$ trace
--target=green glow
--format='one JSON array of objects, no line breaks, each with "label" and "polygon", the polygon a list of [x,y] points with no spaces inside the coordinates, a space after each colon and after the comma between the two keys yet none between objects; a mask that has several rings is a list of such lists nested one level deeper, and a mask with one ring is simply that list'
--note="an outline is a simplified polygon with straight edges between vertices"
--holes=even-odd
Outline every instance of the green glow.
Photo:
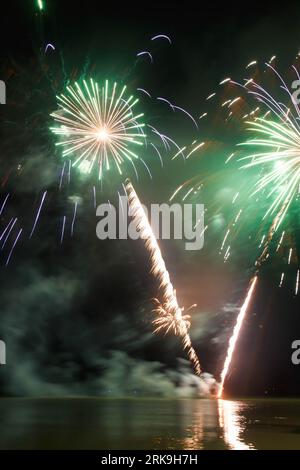
[{"label": "green glow", "polygon": [[38,2],[38,8],[42,11],[44,9],[43,2],[42,0],[38,0],[37,4]]},{"label": "green glow", "polygon": [[250,125],[249,130],[254,132],[259,136],[239,145],[255,147],[259,149],[257,153],[251,153],[240,160],[248,161],[241,167],[245,169],[259,166],[263,170],[262,174],[256,183],[252,195],[266,192],[266,198],[270,199],[270,204],[264,216],[264,220],[269,214],[276,218],[276,231],[284,219],[293,200],[299,192],[300,178],[300,133],[298,127],[291,121],[280,123],[273,121],[260,118],[253,122],[249,122]]}]

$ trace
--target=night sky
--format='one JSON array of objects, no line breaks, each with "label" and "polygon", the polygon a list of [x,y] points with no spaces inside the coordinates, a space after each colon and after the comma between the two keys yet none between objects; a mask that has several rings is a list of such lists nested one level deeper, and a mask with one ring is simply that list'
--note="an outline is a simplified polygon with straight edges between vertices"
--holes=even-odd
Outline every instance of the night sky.
[{"label": "night sky", "polygon": [[[56,94],[62,93],[64,82],[92,76],[99,81],[107,78],[125,83],[134,90],[139,87],[149,90],[154,97],[165,97],[186,109],[197,119],[208,108],[205,99],[225,76],[242,80],[245,66],[253,59],[263,62],[276,54],[281,73],[285,73],[300,49],[299,22],[300,6],[291,1],[288,7],[249,2],[241,7],[234,3],[199,7],[188,1],[175,8],[171,2],[128,4],[120,8],[112,3],[45,0],[45,13],[41,16],[34,1],[24,0],[1,6],[1,46],[0,79],[5,80],[7,88],[7,104],[0,107],[0,202],[10,193],[9,202],[1,217],[1,231],[13,216],[25,230],[9,264],[4,267],[11,245],[7,243],[0,255],[0,338],[7,344],[7,365],[0,368],[0,395],[20,396],[88,394],[99,395],[168,395],[188,369],[179,339],[171,335],[152,335],[152,298],[156,296],[157,285],[149,273],[150,265],[142,243],[129,240],[99,241],[94,233],[97,221],[93,204],[93,179],[87,180],[73,171],[70,184],[59,185],[62,163],[49,128],[53,122],[48,115],[56,109]],[[203,369],[218,380],[232,327],[246,291],[255,258],[253,246],[244,234],[234,242],[235,253],[226,264],[218,252],[225,228],[227,193],[232,194],[232,181],[223,170],[225,158],[238,141],[245,138],[243,128],[227,129],[220,124],[217,107],[211,106],[207,121],[199,121],[199,131],[184,114],[173,114],[163,103],[142,99],[142,106],[151,121],[182,145],[189,144],[195,139],[209,141],[208,149],[185,163],[179,159],[173,161],[165,155],[165,167],[161,168],[157,159],[150,164],[153,180],[142,167],[139,179],[133,183],[143,203],[166,202],[179,184],[199,173],[213,183],[210,190],[197,202],[205,203],[207,221],[220,219],[207,234],[203,250],[196,252],[186,252],[182,241],[162,241],[160,245],[181,305],[198,304],[192,315],[191,336]],[[277,288],[282,268],[280,260],[273,258],[262,268],[258,289],[244,325],[231,371],[225,386],[226,394],[232,396],[287,396],[300,394],[300,367],[291,363],[291,343],[300,337],[299,296],[294,297],[294,278],[290,277],[282,288]],[[97,187],[97,202],[116,202],[123,181],[112,171],[107,174],[102,188]],[[34,235],[29,237],[38,205],[46,189],[47,199]],[[69,236],[74,196],[80,199],[74,234]],[[147,59],[137,60],[136,53],[150,48],[153,55],[153,65]],[[170,35],[172,46],[165,41],[151,43],[150,38],[159,33]],[[65,240],[60,244],[62,216],[67,220]],[[43,52],[47,43],[55,44],[55,51]],[[297,247],[300,231],[291,235]],[[296,212],[295,229],[299,228],[299,217]],[[213,198],[221,199],[223,204],[213,204]]]}]

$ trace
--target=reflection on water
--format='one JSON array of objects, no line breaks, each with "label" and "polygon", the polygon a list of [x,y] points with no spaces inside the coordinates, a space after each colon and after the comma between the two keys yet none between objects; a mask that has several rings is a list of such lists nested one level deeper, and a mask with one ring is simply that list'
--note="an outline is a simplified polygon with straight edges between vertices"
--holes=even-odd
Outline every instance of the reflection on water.
[{"label": "reflection on water", "polygon": [[109,399],[87,398],[43,399],[8,399],[0,398],[0,449],[168,449],[184,449],[188,450],[207,449],[300,449],[300,400],[283,400],[261,399],[250,400],[184,399],[180,400],[154,399]]},{"label": "reflection on water", "polygon": [[243,442],[242,438],[242,434],[244,430],[246,425],[245,418],[241,413],[244,405],[238,402],[218,399],[218,405],[219,425],[223,432],[223,436],[225,441],[228,445],[230,449],[237,450],[245,450],[254,449],[253,445]]}]

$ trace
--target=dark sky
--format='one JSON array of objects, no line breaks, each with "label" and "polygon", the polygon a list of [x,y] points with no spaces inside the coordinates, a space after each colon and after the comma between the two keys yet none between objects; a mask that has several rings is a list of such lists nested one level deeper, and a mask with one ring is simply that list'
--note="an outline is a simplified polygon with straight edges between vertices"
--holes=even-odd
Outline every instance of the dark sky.
[{"label": "dark sky", "polygon": [[[263,62],[275,55],[279,58],[278,67],[284,72],[293,61],[300,48],[298,1],[281,6],[264,2],[233,3],[182,2],[176,7],[170,2],[127,4],[121,7],[113,3],[45,0],[45,12],[41,17],[34,1],[22,0],[1,6],[0,78],[7,83],[7,104],[0,109],[1,201],[10,192],[9,205],[1,220],[1,228],[14,216],[24,228],[24,236],[8,267],[4,264],[10,250],[2,252],[0,264],[0,338],[7,342],[8,365],[0,368],[0,393],[22,395],[107,392],[109,388],[101,378],[109,366],[117,370],[122,360],[131,371],[145,369],[132,378],[132,390],[138,389],[136,383],[143,375],[152,377],[152,361],[162,362],[164,374],[178,366],[177,357],[185,357],[177,338],[151,335],[151,298],[156,294],[156,284],[148,273],[149,265],[142,244],[129,241],[99,242],[95,235],[96,218],[92,203],[92,182],[84,181],[74,174],[70,185],[58,190],[60,163],[49,129],[51,122],[49,115],[56,107],[55,95],[62,92],[64,79],[78,79],[84,74],[93,76],[98,80],[106,77],[128,83],[131,88],[143,87],[156,96],[166,97],[187,109],[197,118],[206,110],[205,98],[226,75],[242,80],[245,67],[253,58]],[[217,254],[223,231],[212,234],[201,252],[194,254],[184,251],[182,243],[162,242],[162,249],[181,303],[187,305],[197,303],[191,334],[204,370],[219,377],[231,328],[251,275],[253,255],[244,238],[237,242],[236,254],[232,262],[225,264]],[[294,278],[282,290],[277,287],[281,269],[280,262],[274,260],[262,271],[257,294],[246,322],[226,390],[233,395],[297,395],[300,391],[300,368],[291,364],[291,342],[300,337],[299,299],[293,296]],[[230,137],[212,116],[198,131],[182,116],[176,119],[161,105],[145,103],[145,112],[180,143],[187,143],[196,138],[211,141],[214,145],[203,163],[166,163],[164,170],[154,163],[152,182],[144,172],[135,186],[143,202],[165,202],[179,184],[199,171],[216,172],[223,164],[225,152],[236,143],[236,133]],[[74,237],[67,236],[60,246],[60,232],[62,217],[70,224],[72,215],[70,202],[74,196],[82,198]],[[108,175],[106,183],[97,196],[100,201],[114,200],[122,182],[114,175]],[[33,238],[27,239],[43,190],[48,191],[45,209]],[[151,47],[154,63],[136,62],[136,53]],[[150,38],[159,33],[169,34],[173,43],[151,43]],[[46,57],[43,51],[48,42],[55,44],[56,51]],[[208,219],[213,218],[215,209],[208,200]],[[217,181],[221,189],[227,185],[222,175]],[[112,385],[118,379],[110,378]]]}]

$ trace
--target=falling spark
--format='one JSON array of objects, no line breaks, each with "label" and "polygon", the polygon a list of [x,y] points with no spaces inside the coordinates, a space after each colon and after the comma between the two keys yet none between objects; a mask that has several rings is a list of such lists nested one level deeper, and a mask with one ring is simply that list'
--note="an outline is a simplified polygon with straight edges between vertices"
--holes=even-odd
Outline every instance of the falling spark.
[{"label": "falling spark", "polygon": [[8,193],[5,198],[0,210],[0,216],[1,216],[7,201],[10,194]]},{"label": "falling spark", "polygon": [[67,216],[63,216],[62,223],[62,229],[61,233],[60,244],[64,243],[63,242],[65,229],[66,217]]},{"label": "falling spark", "polygon": [[7,230],[14,219],[12,217],[11,219],[5,228],[0,237],[0,241],[1,241]]},{"label": "falling spark", "polygon": [[32,229],[29,238],[31,238],[33,234],[35,229],[40,215],[41,209],[43,205],[47,192],[46,190],[43,194],[40,205],[38,209],[38,210]]},{"label": "falling spark", "polygon": [[260,243],[259,247],[260,249],[263,244],[266,236],[266,235],[263,235]]},{"label": "falling spark", "polygon": [[276,252],[278,252],[282,243],[285,233],[285,231],[283,231],[280,238],[279,242],[276,249]]},{"label": "falling spark", "polygon": [[187,160],[191,155],[205,144],[205,142],[201,142],[201,143],[197,145],[194,149],[192,149],[186,157]]},{"label": "falling spark", "polygon": [[236,200],[239,195],[239,192],[237,192],[234,197],[232,201],[232,204],[234,204]]},{"label": "falling spark", "polygon": [[128,197],[130,213],[140,234],[140,238],[144,240],[145,246],[149,254],[151,263],[151,272],[158,281],[162,299],[160,301],[156,300],[157,305],[154,311],[158,316],[153,323],[156,326],[155,333],[163,330],[167,333],[171,330],[182,339],[183,347],[187,352],[189,358],[194,367],[196,374],[200,374],[201,370],[199,360],[192,346],[188,330],[190,326],[190,315],[183,315],[183,308],[179,308],[175,290],[172,284],[158,244],[148,220],[137,195],[130,181],[126,179],[126,192]]},{"label": "falling spark", "polygon": [[228,109],[230,107],[235,103],[241,99],[241,97],[237,97],[231,101],[228,106]]},{"label": "falling spark", "polygon": [[299,294],[298,293],[299,285],[299,268],[297,271],[296,284],[295,291],[295,295]]},{"label": "falling spark", "polygon": [[241,328],[253,293],[254,291],[257,280],[257,275],[251,280],[249,289],[245,300],[238,315],[235,327],[234,328],[233,333],[229,341],[229,346],[227,352],[227,354],[224,365],[221,375],[221,382],[218,394],[218,398],[222,397],[224,383],[229,369],[236,344],[239,334]]},{"label": "falling spark", "polygon": [[178,110],[186,114],[192,121],[195,125],[198,130],[198,125],[197,123],[191,114],[181,107],[180,107],[173,105],[172,106],[173,108]]},{"label": "falling spark", "polygon": [[45,48],[45,53],[47,53],[47,51],[50,47],[52,50],[55,50],[55,47],[50,43],[48,43]]},{"label": "falling spark", "polygon": [[61,173],[60,179],[59,190],[61,190],[63,179],[65,167],[65,162],[66,164],[65,160],[64,162]]},{"label": "falling spark", "polygon": [[289,253],[288,260],[288,264],[290,264],[292,254],[293,250],[294,249],[290,248]]},{"label": "falling spark", "polygon": [[68,163],[68,184],[70,184],[71,178],[71,160],[69,160]]},{"label": "falling spark", "polygon": [[228,258],[230,253],[230,244],[227,248],[227,249],[224,255],[224,259],[226,262]]},{"label": "falling spark", "polygon": [[231,81],[231,78],[227,77],[229,78],[226,78],[219,83],[219,85],[222,85],[226,83]]},{"label": "falling spark", "polygon": [[185,146],[180,149],[179,150],[172,158],[173,161],[180,153],[182,155],[185,160],[185,158],[183,153],[185,149],[186,151],[186,146]]},{"label": "falling spark", "polygon": [[191,187],[193,188],[190,188],[184,196],[183,195],[182,201],[185,201],[186,199],[193,190],[195,188]]},{"label": "falling spark", "polygon": [[161,165],[163,168],[164,164],[163,166],[163,160],[161,154],[158,149],[156,145],[151,142],[150,144],[155,150],[160,160]]},{"label": "falling spark", "polygon": [[246,69],[247,69],[252,66],[257,64],[257,61],[255,60],[251,61],[246,67]]},{"label": "falling spark", "polygon": [[221,104],[221,107],[223,107],[230,103],[231,101],[231,99],[229,99],[227,100]]},{"label": "falling spark", "polygon": [[171,202],[179,191],[182,189],[183,185],[180,185],[175,191],[172,195],[169,200]]},{"label": "falling spark", "polygon": [[281,275],[280,283],[279,284],[279,288],[283,287],[282,286],[285,274],[283,272]]},{"label": "falling spark", "polygon": [[231,153],[227,159],[226,158],[225,164],[227,164],[232,158],[235,154],[236,153]]},{"label": "falling spark", "polygon": [[71,237],[73,237],[74,230],[74,226],[77,210],[77,206],[78,202],[76,200],[74,206],[74,210],[73,217],[71,227]]},{"label": "falling spark", "polygon": [[7,267],[9,263],[15,247],[21,235],[23,229],[21,228],[19,231],[13,244],[7,259],[5,266]]},{"label": "falling spark", "polygon": [[222,251],[225,244],[227,238],[230,232],[230,229],[228,229],[223,240],[220,250]]},{"label": "falling spark", "polygon": [[172,103],[168,100],[162,97],[157,97],[157,100],[160,101],[166,102],[172,109],[175,113],[175,109]]},{"label": "falling spark", "polygon": [[242,213],[242,209],[240,209],[239,212],[238,212],[233,224],[234,226],[236,224]]},{"label": "falling spark", "polygon": [[93,194],[94,208],[96,208],[96,188],[97,187],[93,186]]},{"label": "falling spark", "polygon": [[143,52],[139,52],[137,55],[137,57],[142,57],[140,56],[147,55],[150,59],[151,63],[153,63],[153,58],[150,52],[148,51],[141,51]]},{"label": "falling spark", "polygon": [[247,85],[248,85],[253,82],[253,78],[251,78],[246,81],[244,86],[247,87]]},{"label": "falling spark", "polygon": [[208,100],[209,100],[217,94],[215,92],[211,94],[205,99]]},{"label": "falling spark", "polygon": [[162,38],[168,40],[169,43],[172,44],[171,40],[168,36],[163,34],[158,34],[160,35],[157,35],[151,38],[151,41],[155,41],[154,40]]},{"label": "falling spark", "polygon": [[149,92],[142,88],[137,88],[138,91],[140,91],[145,94],[150,98],[151,98],[151,96]]},{"label": "falling spark", "polygon": [[10,235],[13,229],[13,228],[17,221],[17,219],[16,217],[11,225],[9,230],[6,236],[2,245],[1,250],[3,250]]}]

